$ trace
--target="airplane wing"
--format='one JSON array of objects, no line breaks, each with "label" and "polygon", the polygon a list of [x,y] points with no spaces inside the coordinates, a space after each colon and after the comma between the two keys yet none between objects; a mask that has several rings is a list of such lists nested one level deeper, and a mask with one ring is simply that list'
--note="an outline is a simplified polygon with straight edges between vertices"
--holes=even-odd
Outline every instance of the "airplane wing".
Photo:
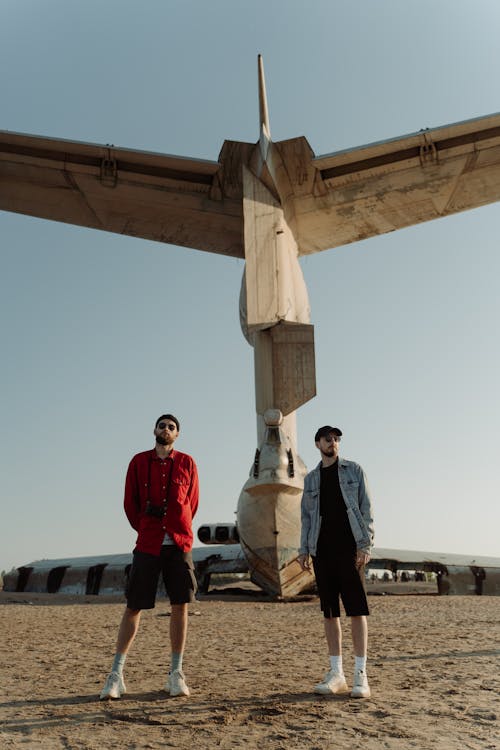
[{"label": "airplane wing", "polygon": [[268,144],[257,168],[259,145],[225,140],[217,162],[0,131],[0,209],[188,247],[243,258],[243,164],[253,169],[281,204],[302,255],[328,249],[500,200],[500,113],[318,157],[303,137]]},{"label": "airplane wing", "polygon": [[[414,550],[391,549],[374,547],[367,570],[390,570],[395,574],[404,571],[423,571],[437,574],[437,589],[439,594],[477,594],[500,595],[500,558]],[[220,544],[193,549],[193,558],[201,593],[209,593],[211,573],[248,573],[249,568],[239,544]],[[311,590],[310,582],[305,590]]]},{"label": "airplane wing", "polygon": [[[432,572],[446,571],[448,567],[454,568],[461,567],[467,568],[472,567],[483,568],[500,573],[500,558],[440,552],[435,552],[374,547],[367,567],[371,569],[404,570],[424,570]],[[196,565],[201,565],[207,561],[210,565],[214,565],[213,572],[248,572],[248,566],[242,553],[240,545],[235,543],[217,544],[210,542],[206,546],[193,548],[193,559]]]},{"label": "airplane wing", "polygon": [[373,547],[371,559],[368,565],[369,568],[395,570],[422,570],[438,572],[445,570],[449,567],[474,567],[491,569],[500,572],[500,558],[449,553],[420,551],[412,550],[392,549]]},{"label": "airplane wing", "polygon": [[[122,594],[126,576],[132,562],[132,553],[124,553],[60,559],[43,559],[17,567],[4,576],[4,591],[85,594]],[[393,572],[407,570],[426,571],[438,573],[438,593],[452,593],[459,594],[478,593],[479,585],[481,593],[500,596],[500,558],[374,547],[368,569],[385,569]],[[223,528],[230,530],[235,527],[231,524],[215,524],[199,528],[206,531],[202,535],[208,542],[206,546],[192,548],[193,560],[201,593],[208,593],[211,575],[223,573],[248,573],[249,567],[240,545],[232,542],[232,535],[227,536],[229,543],[217,543],[217,537],[223,538]]]},{"label": "airplane wing", "polygon": [[[307,162],[304,143],[300,160],[296,144],[293,148],[296,165],[295,174],[301,177],[291,182],[293,188],[292,209],[298,229],[297,239],[302,255],[346,244],[491,203],[500,199],[500,113],[406,136],[319,157],[313,157]],[[283,154],[283,163],[290,162],[290,141],[275,145]]]},{"label": "airplane wing", "polygon": [[436,552],[378,548],[372,548],[372,558],[368,565],[368,569],[382,569],[391,570],[394,574],[400,571],[408,570],[432,572],[437,574],[437,581],[438,593],[442,595],[455,594],[463,595],[468,594],[500,595],[500,558]]},{"label": "airplane wing", "polygon": [[[243,257],[243,242],[241,192],[241,175],[233,190],[230,185],[232,177],[226,175],[228,184],[223,201],[219,183],[220,163],[92,144],[0,131],[0,209],[92,228],[239,257]],[[225,143],[224,160],[229,171],[233,153],[240,162],[248,144]]]}]

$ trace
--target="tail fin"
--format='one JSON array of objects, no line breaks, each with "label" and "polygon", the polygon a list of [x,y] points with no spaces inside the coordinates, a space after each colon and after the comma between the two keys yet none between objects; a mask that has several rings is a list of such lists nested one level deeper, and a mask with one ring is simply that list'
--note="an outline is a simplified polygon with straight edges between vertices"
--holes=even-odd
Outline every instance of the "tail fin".
[{"label": "tail fin", "polygon": [[258,58],[259,93],[259,102],[260,124],[260,131],[269,141],[271,138],[268,109],[265,83],[263,59],[259,53]]}]

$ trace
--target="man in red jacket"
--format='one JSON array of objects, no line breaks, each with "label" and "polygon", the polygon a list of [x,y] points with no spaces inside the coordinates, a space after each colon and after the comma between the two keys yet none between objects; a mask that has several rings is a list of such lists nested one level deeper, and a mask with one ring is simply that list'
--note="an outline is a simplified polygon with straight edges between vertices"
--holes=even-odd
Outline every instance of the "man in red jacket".
[{"label": "man in red jacket", "polygon": [[179,434],[179,420],[170,413],[157,418],[154,430],[156,441],[154,449],[134,455],[129,465],[125,485],[124,508],[130,524],[138,533],[126,592],[127,604],[119,629],[116,651],[111,671],[106,680],[100,699],[118,699],[126,690],[122,674],[126,658],[138,630],[142,610],[154,608],[160,572],[171,604],[170,637],[172,654],[170,671],[164,688],[172,696],[189,696],[189,691],[182,668],[182,662],[187,633],[188,603],[194,601],[197,588],[191,552],[193,542],[192,521],[198,507],[199,491],[197,468],[192,456],[173,450],[174,443]]}]

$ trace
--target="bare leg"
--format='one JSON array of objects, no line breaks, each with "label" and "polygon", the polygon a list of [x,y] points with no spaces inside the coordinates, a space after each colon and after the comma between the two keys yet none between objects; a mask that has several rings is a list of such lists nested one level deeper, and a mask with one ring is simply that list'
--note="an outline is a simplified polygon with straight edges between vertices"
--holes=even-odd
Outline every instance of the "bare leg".
[{"label": "bare leg", "polygon": [[368,632],[368,626],[367,617],[363,615],[364,616],[355,616],[351,617],[351,629],[354,654],[359,657],[365,657],[367,654]]},{"label": "bare leg", "polygon": [[328,646],[328,652],[330,656],[340,656],[342,652],[342,631],[339,617],[334,617],[330,618],[324,618],[325,633]]},{"label": "bare leg", "polygon": [[330,660],[330,668],[326,674],[323,681],[314,686],[314,692],[319,694],[326,695],[346,692],[348,689],[343,672],[342,663],[342,632],[341,628],[340,617],[333,617],[329,618],[324,618],[324,626]]},{"label": "bare leg", "polygon": [[141,610],[132,610],[127,607],[124,612],[120,625],[117,641],[116,652],[122,654],[127,654],[137,633],[140,624]]},{"label": "bare leg", "polygon": [[188,618],[188,604],[177,604],[171,606],[170,630],[171,650],[175,653],[183,653],[185,646],[187,634]]}]

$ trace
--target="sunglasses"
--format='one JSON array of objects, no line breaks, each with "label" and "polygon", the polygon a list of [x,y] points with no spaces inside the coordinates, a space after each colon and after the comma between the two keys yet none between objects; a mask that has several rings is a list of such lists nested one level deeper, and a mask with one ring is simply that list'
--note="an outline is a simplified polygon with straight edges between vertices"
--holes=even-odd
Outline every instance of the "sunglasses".
[{"label": "sunglasses", "polygon": [[162,430],[167,429],[170,431],[174,431],[178,428],[177,427],[175,423],[169,423],[162,421],[158,423],[157,428],[158,429]]}]

